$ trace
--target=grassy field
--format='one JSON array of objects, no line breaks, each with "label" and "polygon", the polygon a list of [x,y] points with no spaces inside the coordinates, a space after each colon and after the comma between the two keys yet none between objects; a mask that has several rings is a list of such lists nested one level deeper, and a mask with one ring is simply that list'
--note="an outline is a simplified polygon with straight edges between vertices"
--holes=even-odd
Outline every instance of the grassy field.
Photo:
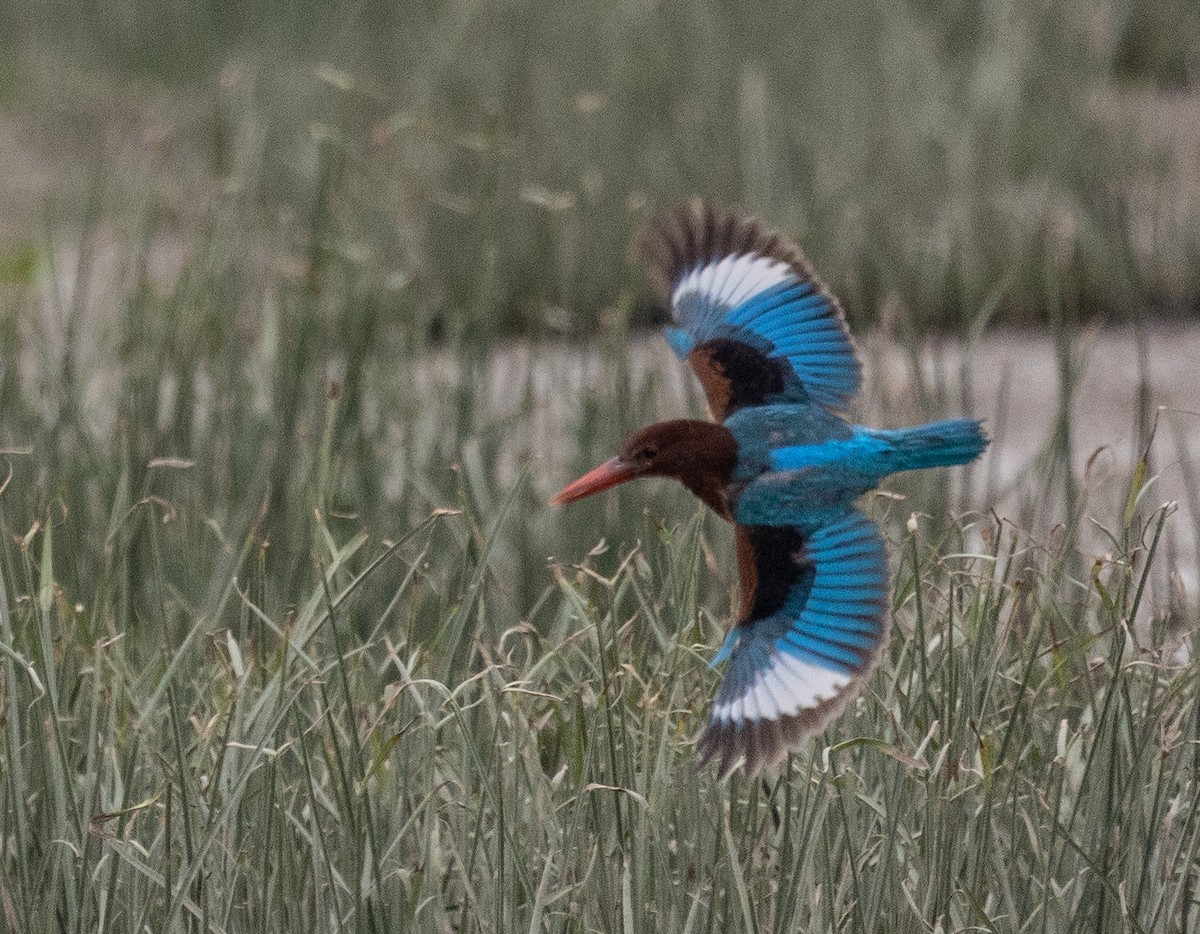
[{"label": "grassy field", "polygon": [[[862,409],[890,424],[973,409],[969,371],[928,377],[916,354],[931,323],[972,340],[998,318],[1047,324],[1059,349],[1058,404],[1075,389],[1079,317],[1189,307],[1200,292],[1200,239],[1184,140],[1133,133],[1147,114],[1188,96],[1196,18],[1186,4],[1073,14],[1022,1],[1003,12],[959,3],[950,17],[916,4],[739,17],[719,6],[624,5],[609,18],[564,5],[435,4],[402,14],[364,3],[342,22],[313,4],[267,5],[241,20],[218,5],[175,4],[159,19],[129,0],[71,18],[49,2],[0,12],[7,69],[0,126],[26,127],[33,208],[9,178],[0,264],[0,929],[9,931],[952,932],[1190,932],[1200,925],[1200,704],[1193,606],[1173,579],[1164,547],[1182,516],[1155,504],[1153,474],[1172,454],[1144,404],[1146,454],[1127,468],[1119,507],[1097,513],[1066,405],[1026,476],[1032,512],[1062,520],[1046,535],[998,517],[989,467],[898,480],[867,504],[892,541],[894,643],[863,697],[776,776],[716,783],[690,753],[719,673],[707,667],[731,613],[735,583],[728,530],[679,491],[644,484],[555,512],[544,501],[569,476],[607,456],[628,429],[701,404],[685,373],[649,366],[628,347],[648,315],[628,243],[645,206],[706,190],[797,232],[859,320],[909,348],[916,392],[898,401],[872,385]],[[1181,463],[1191,516],[1200,514],[1196,466]],[[1099,528],[1103,550],[1080,544]]]}]

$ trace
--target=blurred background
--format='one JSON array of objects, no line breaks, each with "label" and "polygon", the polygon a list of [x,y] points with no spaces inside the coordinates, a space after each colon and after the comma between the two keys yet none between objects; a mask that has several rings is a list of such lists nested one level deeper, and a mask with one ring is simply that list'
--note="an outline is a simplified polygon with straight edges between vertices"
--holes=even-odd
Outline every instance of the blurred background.
[{"label": "blurred background", "polygon": [[631,213],[699,193],[760,213],[799,237],[859,324],[877,320],[884,300],[893,296],[920,324],[955,328],[1002,290],[996,316],[1010,322],[1046,324],[1051,296],[1090,318],[1194,314],[1200,294],[1200,10],[1186,0],[1099,2],[812,3],[796,9],[717,3],[528,4],[523,2],[159,4],[69,4],[38,1],[0,11],[4,239],[9,279],[18,276],[23,248],[36,254],[48,222],[56,232],[79,226],[89,198],[103,193],[103,219],[126,237],[149,230],[193,250],[197,232],[237,211],[254,246],[242,262],[270,266],[323,247],[375,275],[380,289],[413,279],[405,304],[454,332],[472,325],[529,333],[588,331],[626,288]]}]

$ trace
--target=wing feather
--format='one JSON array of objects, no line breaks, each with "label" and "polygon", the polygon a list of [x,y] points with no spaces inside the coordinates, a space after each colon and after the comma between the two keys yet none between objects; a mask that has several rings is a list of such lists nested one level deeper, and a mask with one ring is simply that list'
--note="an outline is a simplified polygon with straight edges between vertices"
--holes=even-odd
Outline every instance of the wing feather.
[{"label": "wing feather", "polygon": [[842,409],[859,390],[861,368],[840,304],[816,277],[800,249],[751,219],[702,203],[653,220],[650,241],[650,277],[676,324],[667,333],[672,347],[696,369],[714,417],[720,420],[746,406],[780,403],[814,402],[831,409]]},{"label": "wing feather", "polygon": [[861,512],[855,511],[810,533],[798,527],[736,526],[742,605],[739,622],[730,634],[727,667],[713,703],[708,722],[697,744],[702,760],[717,760],[721,776],[741,762],[749,775],[772,764],[821,729],[861,691],[877,662],[888,637],[887,603],[888,585],[886,550],[877,526]]}]

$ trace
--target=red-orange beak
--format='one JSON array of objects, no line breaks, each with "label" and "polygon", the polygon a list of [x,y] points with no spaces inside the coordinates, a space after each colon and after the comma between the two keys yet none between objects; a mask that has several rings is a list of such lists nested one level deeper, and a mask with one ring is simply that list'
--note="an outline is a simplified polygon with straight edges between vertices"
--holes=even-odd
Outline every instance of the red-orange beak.
[{"label": "red-orange beak", "polygon": [[550,505],[560,505],[592,495],[634,478],[638,473],[637,469],[631,464],[614,457],[586,474],[566,487],[550,500]]}]

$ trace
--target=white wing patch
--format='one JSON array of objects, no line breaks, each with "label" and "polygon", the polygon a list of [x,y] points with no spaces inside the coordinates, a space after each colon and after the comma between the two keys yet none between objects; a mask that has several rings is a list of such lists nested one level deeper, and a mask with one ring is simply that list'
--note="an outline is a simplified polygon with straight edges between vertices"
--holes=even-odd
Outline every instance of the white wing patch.
[{"label": "white wing patch", "polygon": [[718,306],[723,311],[731,309],[759,292],[797,278],[791,268],[782,261],[752,253],[727,256],[717,262],[695,267],[680,278],[672,293],[672,304],[677,309],[681,308],[681,298],[695,292],[705,305]]},{"label": "white wing patch", "polygon": [[711,719],[722,724],[739,724],[745,721],[755,723],[763,719],[772,720],[795,715],[802,710],[812,708],[835,697],[851,683],[852,675],[808,663],[786,652],[777,652],[772,655],[769,665],[758,673],[752,686],[740,696],[724,704],[714,704],[711,711]]}]

